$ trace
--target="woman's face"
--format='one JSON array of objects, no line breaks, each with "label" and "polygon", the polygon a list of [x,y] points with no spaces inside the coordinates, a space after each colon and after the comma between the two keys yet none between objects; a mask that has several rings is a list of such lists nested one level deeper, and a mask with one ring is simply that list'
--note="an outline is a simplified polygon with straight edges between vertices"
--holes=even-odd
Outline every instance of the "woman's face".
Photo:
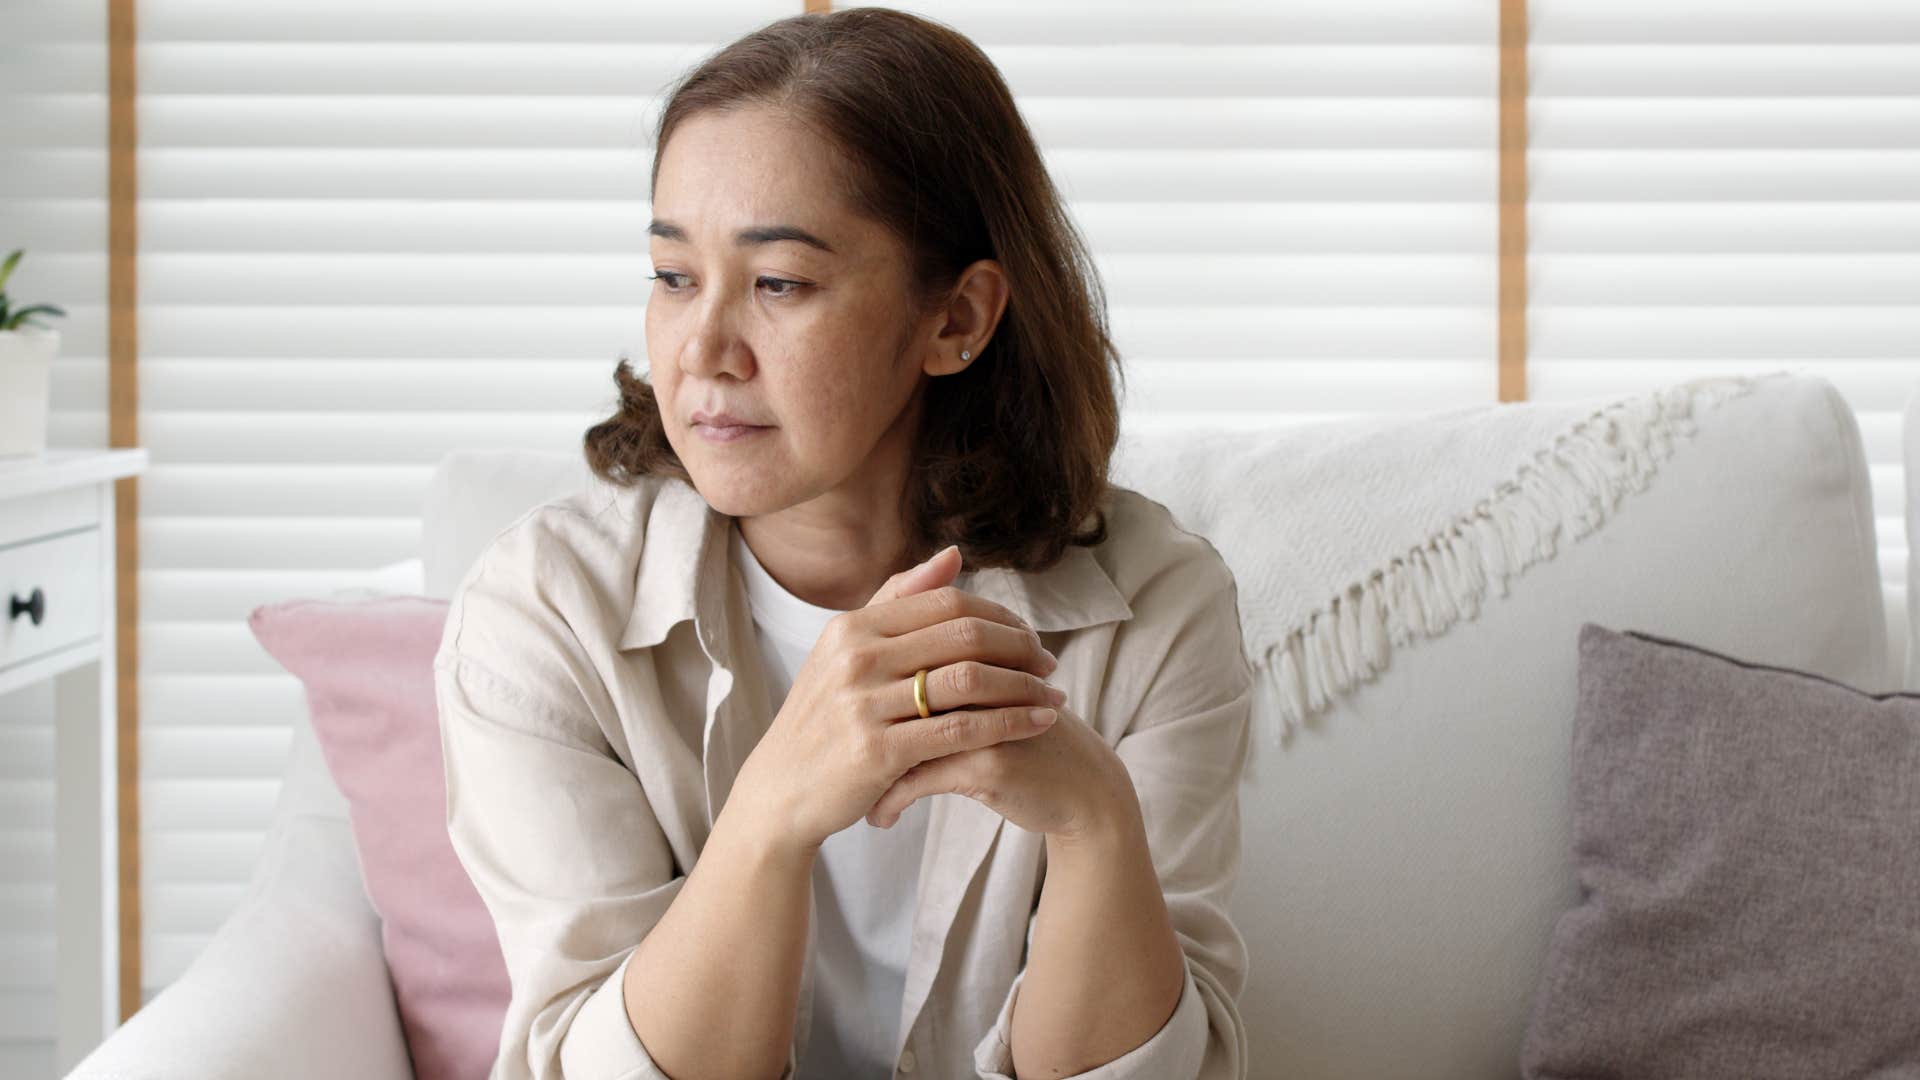
[{"label": "woman's face", "polygon": [[[939,359],[944,312],[921,318],[909,306],[906,250],[890,233],[842,205],[832,149],[806,128],[769,109],[757,108],[724,113],[704,112],[684,121],[662,148],[653,202],[650,250],[656,277],[644,313],[651,378],[669,441],[706,501],[723,513],[744,517],[770,513],[841,488],[871,502],[896,501],[917,420],[922,371],[945,373]],[[715,426],[695,422],[697,413],[725,412],[758,428],[723,439]]]}]

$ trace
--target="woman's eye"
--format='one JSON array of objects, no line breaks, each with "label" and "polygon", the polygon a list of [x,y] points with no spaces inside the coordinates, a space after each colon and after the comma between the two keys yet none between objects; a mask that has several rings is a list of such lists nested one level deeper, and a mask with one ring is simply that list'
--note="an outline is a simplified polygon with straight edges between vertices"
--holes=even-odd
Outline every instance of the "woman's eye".
[{"label": "woman's eye", "polygon": [[[805,283],[793,280],[764,276],[757,279],[757,284],[767,288],[770,294],[776,298],[786,298],[796,293]],[[685,275],[669,271],[663,271],[650,275],[650,280],[665,280],[668,291],[678,291],[684,286],[679,282]]]}]

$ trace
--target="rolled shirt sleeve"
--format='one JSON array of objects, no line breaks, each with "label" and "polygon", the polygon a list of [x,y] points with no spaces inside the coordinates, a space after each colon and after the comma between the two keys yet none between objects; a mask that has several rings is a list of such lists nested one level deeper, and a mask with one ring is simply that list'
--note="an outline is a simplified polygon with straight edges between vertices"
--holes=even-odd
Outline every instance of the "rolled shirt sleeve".
[{"label": "rolled shirt sleeve", "polygon": [[[1185,986],[1172,1016],[1154,1036],[1121,1057],[1073,1076],[1076,1080],[1243,1080],[1247,1075],[1248,1040],[1236,1002],[1247,980],[1249,952],[1227,909],[1241,861],[1240,781],[1249,749],[1254,673],[1243,651],[1236,581],[1212,544],[1189,532],[1180,556],[1155,575],[1130,601],[1138,614],[1117,638],[1108,693],[1139,703],[1115,749],[1133,779],[1157,876],[1186,962]],[[1007,993],[997,1022],[975,1046],[975,1067],[985,1080],[1012,1080],[1011,1018],[1024,967]],[[1130,635],[1156,654],[1133,664],[1124,659],[1124,639]]]},{"label": "rolled shirt sleeve", "polygon": [[[664,914],[687,878],[674,874],[671,853],[637,778],[597,735],[598,729],[457,653],[442,653],[434,666],[448,785],[447,823],[452,844],[493,918],[511,985],[493,1080],[671,1080],[650,1057],[628,1018],[624,975],[636,945]],[[783,1080],[789,1080],[797,1064],[791,1044]]]}]

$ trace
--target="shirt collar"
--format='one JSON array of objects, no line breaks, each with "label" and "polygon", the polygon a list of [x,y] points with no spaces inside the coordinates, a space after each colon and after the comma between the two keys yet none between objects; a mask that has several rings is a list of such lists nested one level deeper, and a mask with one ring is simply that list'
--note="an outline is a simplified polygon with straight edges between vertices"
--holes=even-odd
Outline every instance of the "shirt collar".
[{"label": "shirt collar", "polygon": [[[622,650],[652,647],[662,642],[674,625],[691,618],[708,641],[721,621],[731,587],[730,517],[714,510],[690,484],[677,478],[666,478],[656,484],[643,479],[626,493],[637,496],[643,488],[654,491],[653,499],[635,498],[633,514],[645,516],[646,524],[635,582],[635,602],[619,645]],[[1070,544],[1057,562],[1046,570],[1027,573],[1003,567],[961,571],[953,584],[1003,604],[1041,632],[1071,630],[1132,617],[1131,607],[1088,547]]]}]

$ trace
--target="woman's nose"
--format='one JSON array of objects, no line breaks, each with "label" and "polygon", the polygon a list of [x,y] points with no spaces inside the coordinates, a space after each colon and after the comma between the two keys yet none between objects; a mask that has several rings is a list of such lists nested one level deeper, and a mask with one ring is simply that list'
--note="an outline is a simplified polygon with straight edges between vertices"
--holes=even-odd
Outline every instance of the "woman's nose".
[{"label": "woman's nose", "polygon": [[751,349],[733,328],[723,303],[703,301],[696,310],[690,310],[687,334],[681,344],[679,366],[686,374],[710,378],[722,373],[731,374],[739,378],[750,377],[754,367]]}]

